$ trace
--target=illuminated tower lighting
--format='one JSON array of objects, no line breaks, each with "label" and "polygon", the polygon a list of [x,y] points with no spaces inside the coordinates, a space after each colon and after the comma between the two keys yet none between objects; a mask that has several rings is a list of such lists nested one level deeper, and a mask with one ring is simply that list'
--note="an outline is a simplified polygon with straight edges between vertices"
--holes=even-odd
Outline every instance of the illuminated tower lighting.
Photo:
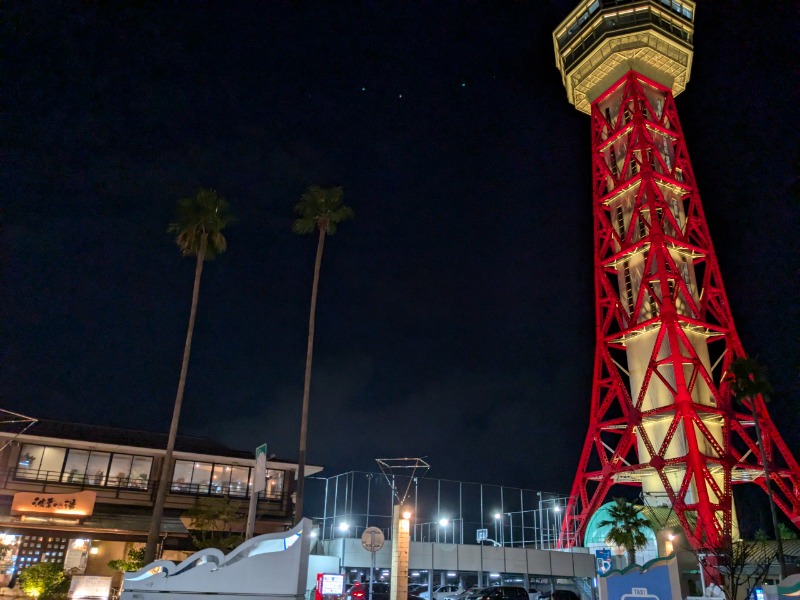
[{"label": "illuminated tower lighting", "polygon": [[[561,531],[561,546],[576,545],[582,538],[589,518],[601,506],[613,484],[640,486],[647,504],[672,507],[694,548],[717,547],[737,531],[731,485],[752,482],[765,489],[765,471],[757,445],[753,415],[733,401],[727,375],[732,360],[745,356],[733,322],[707,226],[674,99],[687,85],[692,67],[695,3],[689,0],[584,0],[553,32],[556,60],[570,103],[591,118],[596,342],[590,424]],[[761,398],[755,400],[769,464],[776,504],[796,525],[800,525],[800,470],[769,416]]]}]

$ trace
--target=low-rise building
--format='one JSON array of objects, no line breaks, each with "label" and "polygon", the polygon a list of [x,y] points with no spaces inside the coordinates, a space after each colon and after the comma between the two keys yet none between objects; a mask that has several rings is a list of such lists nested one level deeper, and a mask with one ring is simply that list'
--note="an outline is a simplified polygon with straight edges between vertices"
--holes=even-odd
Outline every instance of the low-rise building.
[{"label": "low-rise building", "polygon": [[[101,575],[112,573],[106,564],[111,560],[126,558],[129,549],[146,541],[167,439],[167,434],[91,425],[41,420],[21,431],[18,422],[0,425],[0,540],[8,548],[0,565],[0,585],[5,585],[23,568],[41,562],[62,563],[69,572]],[[247,513],[255,461],[253,452],[232,449],[207,438],[177,436],[172,475],[161,528],[164,556],[179,559],[183,551],[192,549],[188,521],[181,516],[200,498],[225,498],[236,512]],[[298,464],[272,457],[268,460],[266,490],[259,494],[255,534],[282,531],[292,524],[294,513],[293,495]],[[306,476],[321,472],[321,466],[306,466]],[[232,527],[236,530],[244,526],[237,522]]]}]

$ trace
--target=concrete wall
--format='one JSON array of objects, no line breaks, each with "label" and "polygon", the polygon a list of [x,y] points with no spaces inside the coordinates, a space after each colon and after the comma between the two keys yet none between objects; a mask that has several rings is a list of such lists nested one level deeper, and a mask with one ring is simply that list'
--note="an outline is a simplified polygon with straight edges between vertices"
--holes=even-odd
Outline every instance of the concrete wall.
[{"label": "concrete wall", "polygon": [[[595,558],[584,549],[577,548],[570,552],[550,551],[520,548],[451,544],[439,544],[428,542],[410,542],[409,568],[415,570],[450,570],[480,572],[492,572],[571,577],[595,577]],[[340,557],[343,567],[368,569],[371,565],[371,555],[363,548],[359,539],[340,538],[319,542],[317,552]],[[390,568],[391,540],[376,554],[376,568]]]}]

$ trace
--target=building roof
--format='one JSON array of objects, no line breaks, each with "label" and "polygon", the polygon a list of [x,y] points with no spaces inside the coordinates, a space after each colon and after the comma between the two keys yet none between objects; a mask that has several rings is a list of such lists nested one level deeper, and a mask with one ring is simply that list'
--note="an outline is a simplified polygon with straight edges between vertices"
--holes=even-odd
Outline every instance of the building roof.
[{"label": "building roof", "polygon": [[[682,524],[674,509],[670,507],[658,506],[644,506],[640,513],[650,522],[652,527],[656,530],[665,529],[674,529],[678,531],[682,530]],[[685,515],[690,526],[694,526],[696,521],[696,516],[688,511]]]},{"label": "building roof", "polygon": [[[106,426],[41,419],[25,431],[25,435],[79,441],[102,444],[110,444],[153,449],[166,449],[168,435],[163,433]],[[254,455],[253,451],[236,450],[208,438],[180,435],[176,438],[176,450],[182,452],[246,459],[252,459]],[[20,428],[13,423],[1,423],[0,432],[18,433]]]}]

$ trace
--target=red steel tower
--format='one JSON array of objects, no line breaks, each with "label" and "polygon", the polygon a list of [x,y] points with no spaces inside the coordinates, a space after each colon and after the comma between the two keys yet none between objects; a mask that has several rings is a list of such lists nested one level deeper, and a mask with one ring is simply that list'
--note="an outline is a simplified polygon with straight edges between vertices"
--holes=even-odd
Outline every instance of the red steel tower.
[{"label": "red steel tower", "polygon": [[[615,484],[640,486],[648,504],[672,507],[694,547],[716,547],[737,528],[731,490],[733,484],[752,482],[766,489],[765,470],[757,442],[751,407],[735,404],[726,375],[733,360],[744,355],[731,315],[673,97],[683,91],[690,78],[695,4],[690,0],[584,0],[553,33],[556,58],[570,103],[591,117],[596,343],[590,425],[571,494],[571,504],[563,523],[561,543],[569,546],[581,540],[588,521]],[[776,504],[800,526],[800,469],[769,416],[760,397],[755,407],[763,438]]]}]

